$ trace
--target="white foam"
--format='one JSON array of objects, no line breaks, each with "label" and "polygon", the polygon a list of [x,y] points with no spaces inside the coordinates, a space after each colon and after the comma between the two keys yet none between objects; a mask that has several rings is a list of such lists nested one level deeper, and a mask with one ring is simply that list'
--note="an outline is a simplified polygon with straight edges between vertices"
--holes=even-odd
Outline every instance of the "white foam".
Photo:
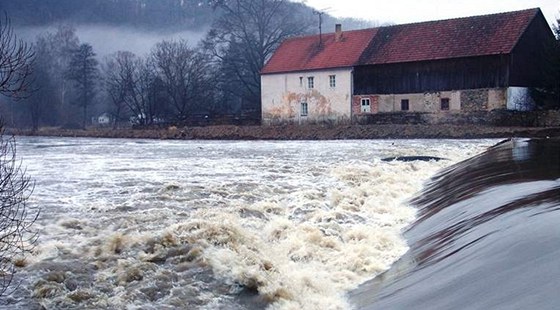
[{"label": "white foam", "polygon": [[[40,159],[50,155],[24,151],[24,156],[37,156],[28,169],[31,175],[38,175],[37,191],[45,197],[35,197],[34,201],[40,204],[42,200],[58,208],[45,210],[47,216],[41,220],[42,234],[34,264],[46,260],[61,260],[69,253],[97,266],[95,287],[108,285],[112,288],[90,304],[102,304],[108,307],[123,307],[136,298],[134,307],[142,308],[142,301],[133,295],[138,285],[153,285],[152,280],[166,268],[179,274],[181,267],[172,263],[157,265],[149,261],[167,249],[188,245],[202,249],[203,259],[225,283],[255,289],[270,302],[271,309],[344,309],[349,307],[344,294],[385,270],[408,250],[401,232],[415,219],[415,211],[405,201],[421,188],[424,182],[439,169],[484,150],[491,141],[393,141],[287,142],[153,142],[137,145],[103,141],[97,147],[111,151],[109,156],[85,143],[66,151],[58,149],[52,154],[62,159],[45,169]],[[439,162],[382,162],[381,158],[399,155],[426,155],[450,158]],[[201,301],[207,308],[219,302],[219,292],[199,291]],[[127,270],[143,270],[142,284],[128,282]],[[162,306],[177,302],[171,296],[158,300]],[[51,297],[50,302],[64,300],[65,293]],[[50,181],[55,172],[59,173],[60,183]],[[152,252],[148,253],[147,244],[156,239]],[[76,157],[74,152],[83,152],[88,156]]]}]

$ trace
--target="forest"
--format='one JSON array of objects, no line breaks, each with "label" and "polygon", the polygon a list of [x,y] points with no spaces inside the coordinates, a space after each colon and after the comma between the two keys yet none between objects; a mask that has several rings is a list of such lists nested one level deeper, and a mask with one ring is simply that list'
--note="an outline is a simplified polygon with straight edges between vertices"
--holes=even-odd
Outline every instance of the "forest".
[{"label": "forest", "polygon": [[[77,130],[93,125],[127,126],[134,125],[138,127],[219,123],[257,124],[260,119],[260,70],[281,42],[289,37],[319,32],[319,14],[305,4],[283,0],[209,0],[205,1],[183,0],[24,0],[16,1],[0,0],[0,8],[6,12],[1,26],[10,30],[11,41],[25,47],[32,58],[25,90],[0,99],[0,112],[7,126],[21,128],[58,127]],[[95,26],[107,27],[107,41],[113,30],[124,27],[139,32],[167,34],[177,32],[174,37],[160,40],[146,49],[148,53],[124,49],[101,55],[94,43],[82,40],[79,36],[79,29]],[[371,23],[352,19],[338,20],[327,14],[321,14],[322,30],[334,28],[335,23],[343,22],[346,29],[372,27]],[[17,30],[31,28],[43,30],[23,40]],[[180,35],[184,30],[202,32],[201,39],[193,39]],[[99,125],[99,116],[105,116]]]}]

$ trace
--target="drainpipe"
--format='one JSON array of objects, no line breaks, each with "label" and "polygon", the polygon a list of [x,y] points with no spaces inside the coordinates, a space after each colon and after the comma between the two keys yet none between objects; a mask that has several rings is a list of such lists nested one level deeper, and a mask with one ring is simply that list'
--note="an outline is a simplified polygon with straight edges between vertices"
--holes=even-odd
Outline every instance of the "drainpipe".
[{"label": "drainpipe", "polygon": [[352,107],[353,102],[354,90],[354,69],[352,68],[350,73],[351,77],[350,86],[350,122],[351,124],[354,122],[353,115],[353,105]]}]

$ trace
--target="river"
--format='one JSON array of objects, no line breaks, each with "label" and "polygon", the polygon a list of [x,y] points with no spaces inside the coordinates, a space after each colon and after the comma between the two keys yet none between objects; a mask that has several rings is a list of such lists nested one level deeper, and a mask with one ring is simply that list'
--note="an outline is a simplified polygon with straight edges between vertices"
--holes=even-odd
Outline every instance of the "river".
[{"label": "river", "polygon": [[[182,141],[17,137],[18,157],[35,184],[29,207],[31,211],[40,208],[40,216],[34,226],[39,233],[38,246],[14,278],[20,287],[7,298],[5,309],[234,309],[347,309],[367,306],[371,300],[357,297],[356,289],[386,271],[408,251],[411,243],[404,234],[406,229],[422,215],[410,199],[420,192],[430,177],[445,168],[482,153],[498,140],[374,140],[352,141]],[[381,158],[414,155],[436,156],[446,159],[439,161],[384,162]]]}]

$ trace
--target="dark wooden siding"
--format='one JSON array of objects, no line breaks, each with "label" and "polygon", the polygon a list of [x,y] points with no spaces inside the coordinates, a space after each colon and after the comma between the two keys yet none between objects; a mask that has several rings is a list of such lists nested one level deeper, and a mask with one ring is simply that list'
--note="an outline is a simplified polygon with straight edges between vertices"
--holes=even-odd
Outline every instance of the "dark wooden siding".
[{"label": "dark wooden siding", "polygon": [[510,60],[508,55],[499,55],[497,56],[489,56],[407,63],[360,66],[355,68],[354,75],[354,91],[355,95],[374,94],[401,94],[470,89],[503,87],[507,86],[508,78],[508,64]]},{"label": "dark wooden siding", "polygon": [[509,86],[536,87],[543,85],[543,72],[546,72],[548,52],[551,44],[554,44],[554,36],[543,15],[540,11],[537,17],[531,22],[514,48],[511,59],[511,68]]}]

